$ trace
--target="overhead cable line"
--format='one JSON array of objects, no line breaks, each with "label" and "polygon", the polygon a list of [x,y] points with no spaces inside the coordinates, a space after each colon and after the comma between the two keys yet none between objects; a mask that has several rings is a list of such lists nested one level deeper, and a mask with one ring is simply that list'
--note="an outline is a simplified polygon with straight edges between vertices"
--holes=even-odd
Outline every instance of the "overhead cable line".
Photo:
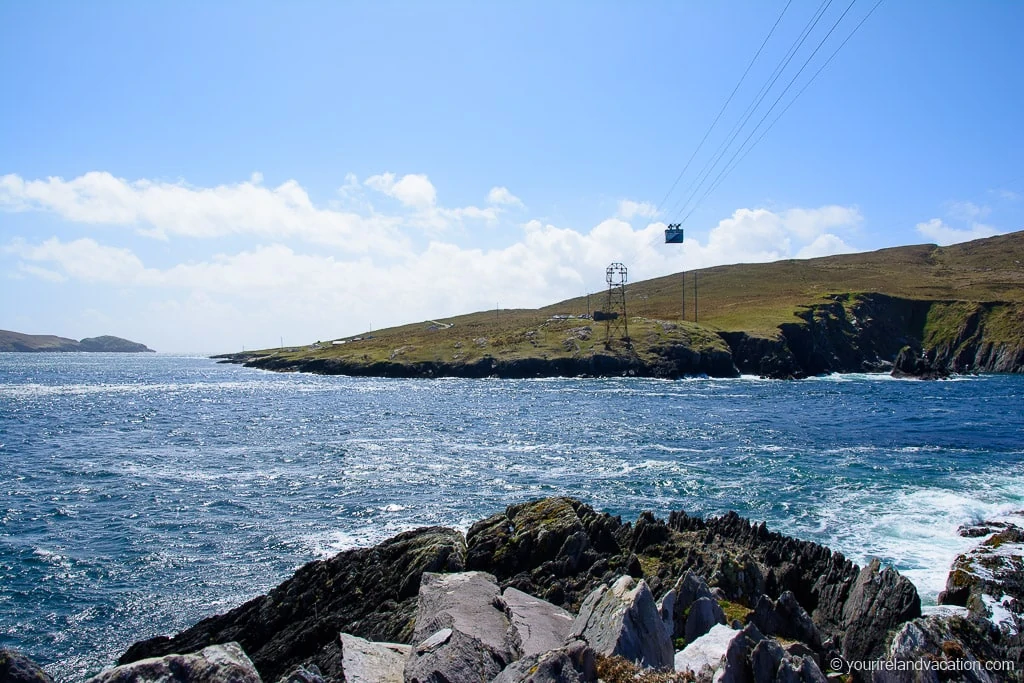
[{"label": "overhead cable line", "polygon": [[735,167],[740,164],[754,147],[761,142],[767,134],[818,76],[830,63],[880,5],[883,0],[878,0],[871,9],[829,57],[796,94],[761,134],[728,169],[725,174],[712,185],[708,191],[701,198],[698,203],[719,187]]},{"label": "overhead cable line", "polygon": [[692,191],[683,203],[681,199],[673,206],[672,213],[684,211],[699,191],[737,137],[776,83],[834,0],[824,0],[821,4],[774,70],[769,76],[740,119],[699,173],[683,193]]},{"label": "overhead cable line", "polygon": [[781,12],[752,59],[751,59],[739,80],[691,155],[663,199],[657,204],[656,213],[667,200],[683,177],[709,136],[721,118],[723,114],[744,81],[754,64],[760,56],[765,46],[777,28],[793,0],[789,0]]}]

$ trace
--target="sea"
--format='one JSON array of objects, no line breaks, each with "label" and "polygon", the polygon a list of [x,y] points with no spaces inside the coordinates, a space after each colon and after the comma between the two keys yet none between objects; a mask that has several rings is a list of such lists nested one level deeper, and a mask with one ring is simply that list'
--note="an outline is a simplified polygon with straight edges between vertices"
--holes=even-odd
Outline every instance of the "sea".
[{"label": "sea", "polygon": [[108,666],[135,640],[173,633],[270,590],[304,564],[352,548],[372,545],[403,530],[434,524],[462,529],[519,501],[566,494],[631,522],[643,510],[715,515],[731,510],[793,536],[826,544],[861,564],[875,557],[913,579],[925,603],[934,602],[954,557],[974,543],[957,535],[959,525],[1018,514],[1024,509],[1024,376],[966,376],[938,382],[896,380],[884,375],[835,375],[792,382],[756,378],[660,380],[630,378],[502,380],[352,378],[263,372],[189,355],[0,354],[0,646],[26,652],[59,681],[80,681]]}]

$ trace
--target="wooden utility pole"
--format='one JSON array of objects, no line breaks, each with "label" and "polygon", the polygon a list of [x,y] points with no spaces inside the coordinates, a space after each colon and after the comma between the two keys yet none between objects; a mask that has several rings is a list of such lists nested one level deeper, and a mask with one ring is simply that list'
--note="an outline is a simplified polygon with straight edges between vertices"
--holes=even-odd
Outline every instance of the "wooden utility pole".
[{"label": "wooden utility pole", "polygon": [[681,272],[682,284],[682,320],[686,321],[687,316],[686,311],[686,289],[685,270]]}]

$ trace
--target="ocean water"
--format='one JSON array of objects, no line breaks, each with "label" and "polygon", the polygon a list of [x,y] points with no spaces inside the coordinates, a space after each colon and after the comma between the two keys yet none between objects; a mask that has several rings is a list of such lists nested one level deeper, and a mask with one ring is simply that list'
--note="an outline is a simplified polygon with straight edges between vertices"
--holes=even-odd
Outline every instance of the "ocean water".
[{"label": "ocean water", "polygon": [[959,524],[1020,512],[1024,506],[1024,376],[982,376],[928,384],[866,375],[833,376],[802,381],[593,379],[495,380],[394,380],[265,373],[191,356],[88,354],[0,354],[0,646],[24,650],[61,681],[78,681],[108,665],[134,640],[174,632],[273,588],[303,563],[425,524],[465,527],[513,502],[559,494],[572,495],[631,521],[643,510],[717,514],[732,509],[785,533],[827,544],[861,563],[876,556],[911,577],[927,602],[942,588],[952,558],[972,543],[955,534]]}]

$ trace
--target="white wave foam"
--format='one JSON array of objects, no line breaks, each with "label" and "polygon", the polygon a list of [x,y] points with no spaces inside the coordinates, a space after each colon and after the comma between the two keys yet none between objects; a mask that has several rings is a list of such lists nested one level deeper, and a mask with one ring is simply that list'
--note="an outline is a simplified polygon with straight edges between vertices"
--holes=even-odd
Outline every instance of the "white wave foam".
[{"label": "white wave foam", "polygon": [[894,565],[915,584],[925,603],[933,603],[939,592],[944,589],[949,570],[955,557],[977,545],[978,539],[961,537],[957,532],[961,525],[1012,517],[1021,507],[1024,478],[1020,472],[1002,475],[997,486],[988,478],[999,475],[980,475],[966,478],[961,491],[935,488],[922,488],[891,494],[868,488],[854,491],[834,490],[837,505],[822,517],[824,524],[816,531],[825,537],[825,542],[861,564],[875,557]]}]

